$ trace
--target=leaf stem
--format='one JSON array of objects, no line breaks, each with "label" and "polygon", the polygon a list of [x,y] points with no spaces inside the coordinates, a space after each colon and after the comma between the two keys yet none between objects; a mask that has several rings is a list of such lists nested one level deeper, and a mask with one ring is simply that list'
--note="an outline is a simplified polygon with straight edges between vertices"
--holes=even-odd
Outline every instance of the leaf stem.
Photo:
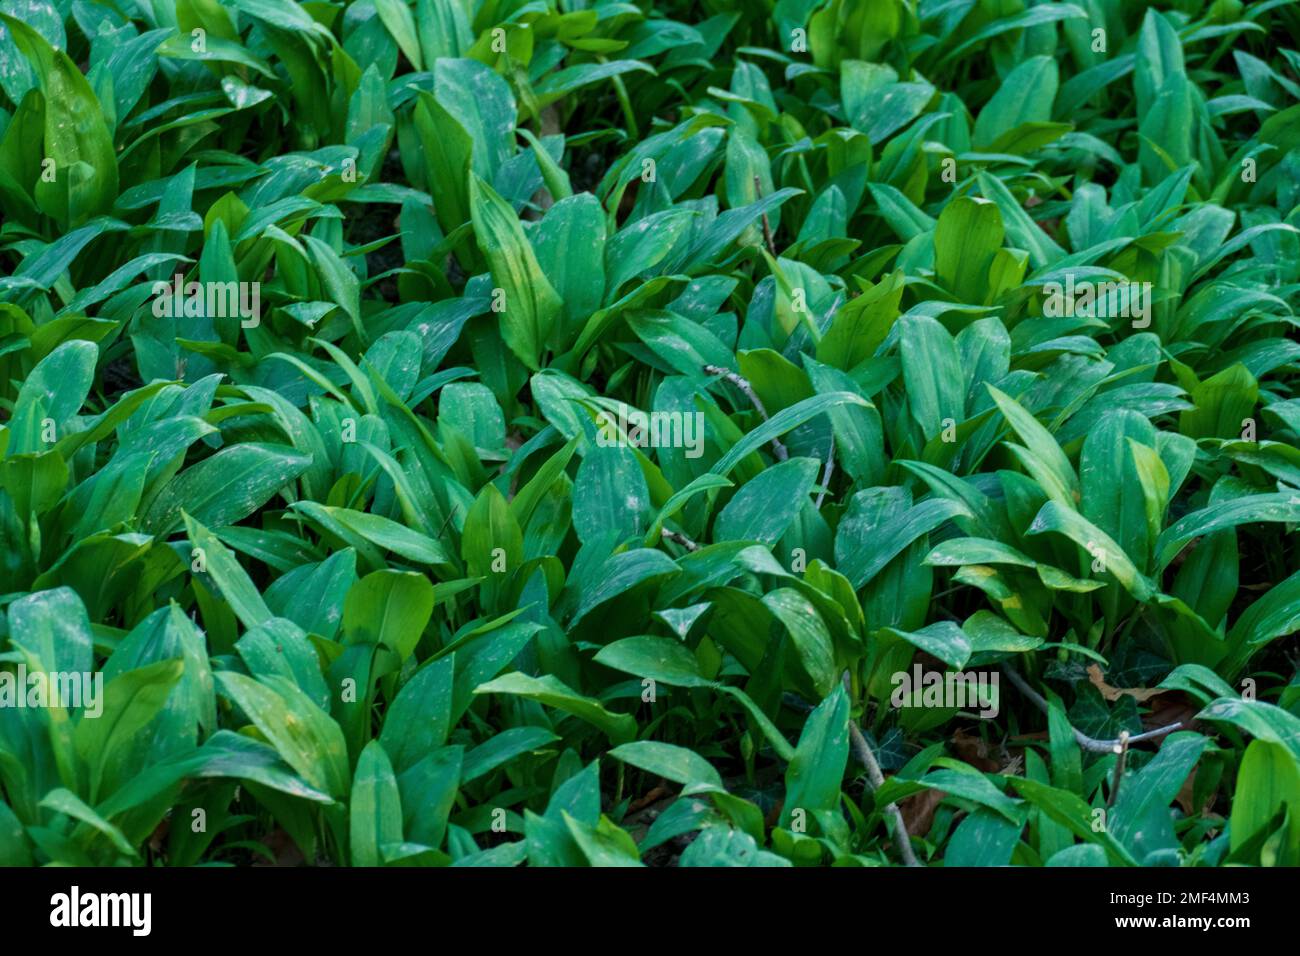
[{"label": "leaf stem", "polygon": [[[638,126],[635,115],[628,97],[626,87],[620,75],[610,77],[626,123],[629,139],[635,141],[640,139]],[[603,64],[608,60],[603,56],[599,56],[598,60]]]}]

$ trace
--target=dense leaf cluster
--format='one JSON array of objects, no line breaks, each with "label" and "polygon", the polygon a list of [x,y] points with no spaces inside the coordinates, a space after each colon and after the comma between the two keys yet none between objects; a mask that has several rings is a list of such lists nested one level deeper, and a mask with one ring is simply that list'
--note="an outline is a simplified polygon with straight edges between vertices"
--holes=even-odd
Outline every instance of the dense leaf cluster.
[{"label": "dense leaf cluster", "polygon": [[0,865],[265,861],[363,865],[1104,865],[1300,864],[1300,550],[1300,342],[1300,13],[1292,1],[944,0],[3,0],[0,25]]}]

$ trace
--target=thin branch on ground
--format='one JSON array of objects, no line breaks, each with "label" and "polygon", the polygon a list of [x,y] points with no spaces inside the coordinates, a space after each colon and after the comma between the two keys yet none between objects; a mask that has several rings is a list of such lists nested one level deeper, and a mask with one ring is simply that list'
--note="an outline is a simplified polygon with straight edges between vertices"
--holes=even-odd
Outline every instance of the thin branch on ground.
[{"label": "thin branch on ground", "polygon": [[1117,745],[1112,749],[1119,755],[1114,771],[1106,807],[1111,807],[1115,802],[1123,776],[1130,737],[1129,731],[1121,731]]},{"label": "thin branch on ground", "polygon": [[[749,382],[733,370],[716,365],[706,364],[702,368],[706,374],[719,376],[730,382],[743,392],[750,401],[762,419],[767,422],[769,417],[763,404]],[[788,460],[788,453],[785,447],[778,438],[773,437],[770,442],[775,457],[780,461]]]},{"label": "thin branch on ground", "polygon": [[[869,743],[856,722],[850,719],[848,723],[851,748],[857,760],[866,768],[869,785],[873,793],[884,783],[883,773]],[[904,818],[896,804],[891,803],[883,808],[884,813],[894,821],[895,838],[899,845],[899,852],[906,866],[921,866],[914,853]],[[815,708],[796,694],[787,692],[783,696],[783,704],[805,714],[811,713]],[[845,672],[844,683],[847,690],[849,684],[849,674]]]},{"label": "thin branch on ground", "polygon": [[[879,789],[884,783],[884,778],[877,760],[865,736],[853,720],[849,720],[849,728],[851,745],[854,755],[866,769],[869,783],[873,792]],[[921,866],[914,853],[905,821],[899,808],[896,803],[890,803],[884,807],[885,816],[893,818],[895,840],[904,864],[910,867]]]},{"label": "thin branch on ground", "polygon": [[667,529],[663,529],[661,533],[664,538],[682,546],[692,552],[700,550],[700,545],[696,542],[682,533]]},{"label": "thin branch on ground", "polygon": [[[1115,739],[1098,739],[1089,736],[1071,725],[1072,730],[1076,740],[1084,750],[1099,753],[1115,753],[1117,747],[1161,737],[1186,726],[1185,722],[1179,721],[1160,728],[1133,735]],[[1017,673],[1009,667],[1004,666],[1001,670],[1016,688],[1033,702],[1045,714],[1049,710],[1047,701],[1039,694]]]}]

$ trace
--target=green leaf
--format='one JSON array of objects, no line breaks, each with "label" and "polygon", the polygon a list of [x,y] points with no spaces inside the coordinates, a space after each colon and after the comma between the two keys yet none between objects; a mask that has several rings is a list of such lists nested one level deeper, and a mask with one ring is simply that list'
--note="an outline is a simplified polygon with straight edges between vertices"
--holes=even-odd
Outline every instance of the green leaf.
[{"label": "green leaf", "polygon": [[1121,782],[1118,797],[1108,819],[1109,831],[1114,838],[1128,847],[1137,859],[1143,859],[1148,853],[1177,846],[1170,806],[1210,740],[1200,734],[1177,732],[1164,739],[1157,755],[1139,771]]},{"label": "green leaf", "polygon": [[574,715],[596,727],[617,744],[630,741],[636,734],[636,720],[630,715],[613,713],[593,699],[576,693],[552,674],[539,678],[516,672],[475,687],[474,694],[498,693],[521,696]]},{"label": "green leaf", "polygon": [[988,390],[1001,412],[1024,445],[1007,443],[1034,479],[1038,481],[1049,498],[1067,508],[1074,509],[1080,498],[1078,480],[1069,461],[1049,431],[1017,401],[993,386],[987,385]]},{"label": "green leaf", "polygon": [[272,744],[280,755],[309,785],[337,799],[347,792],[349,785],[346,744],[338,724],[316,706],[296,685],[282,677],[266,676],[257,681],[234,672],[221,672],[216,675],[219,686],[248,717],[264,738]]},{"label": "green leaf", "polygon": [[[905,315],[898,322],[901,361],[911,415],[921,427],[925,439],[929,441],[965,418],[965,391],[958,352],[952,337],[936,319],[921,315]],[[969,238],[961,241],[959,256],[972,255]],[[986,276],[979,284],[986,284]]]},{"label": "green leaf", "polygon": [[541,353],[561,312],[562,302],[543,272],[513,210],[485,181],[475,174],[470,177],[469,202],[477,242],[488,262],[497,288],[501,290],[499,315],[501,334],[508,347],[529,369],[538,370]]},{"label": "green leaf", "polygon": [[388,708],[379,739],[397,771],[404,771],[446,743],[451,727],[452,680],[455,663],[455,656],[447,656],[434,661],[423,667],[404,684]]},{"label": "green leaf", "polygon": [[182,513],[188,513],[194,520],[217,527],[234,524],[251,514],[306,471],[312,458],[297,453],[285,446],[241,443],[222,450],[185,470],[170,481],[153,500],[144,518],[144,526],[153,533],[166,534],[182,525]]},{"label": "green leaf", "polygon": [[1095,827],[1094,823],[1098,818],[1091,807],[1078,796],[1070,792],[1032,780],[1013,777],[1011,782],[1021,796],[1043,812],[1048,818],[1064,827],[1076,836],[1096,845],[1104,851],[1111,865],[1137,865],[1129,851],[1102,828]]},{"label": "green leaf", "polygon": [[79,225],[92,216],[107,213],[116,199],[119,186],[118,160],[111,133],[94,92],[85,77],[66,53],[53,47],[35,30],[19,19],[0,12],[0,20],[11,32],[13,42],[31,65],[45,98],[44,155],[53,162],[53,180],[42,177],[34,188],[38,207],[67,227]]},{"label": "green leaf", "polygon": [[958,516],[971,516],[963,503],[949,499],[931,498],[912,506],[904,489],[890,487],[866,490],[854,496],[836,537],[835,550],[838,569],[857,590],[873,580],[889,563],[918,539]]},{"label": "green leaf", "polygon": [[1289,831],[1287,853],[1292,863],[1296,854],[1297,816],[1300,812],[1300,763],[1284,746],[1256,739],[1247,746],[1238,769],[1236,786],[1233,797],[1229,824],[1230,846],[1234,854],[1266,833],[1281,813],[1285,812]]},{"label": "green leaf", "polygon": [[599,650],[593,658],[596,662],[626,673],[674,686],[699,687],[710,686],[711,682],[701,675],[695,655],[679,642],[673,639],[646,635],[629,637],[614,641]]},{"label": "green leaf", "polygon": [[849,404],[863,406],[870,405],[865,398],[846,392],[836,392],[828,394],[813,396],[778,412],[731,447],[724,456],[715,463],[710,471],[725,477],[744,458],[769,442],[833,407]]},{"label": "green leaf", "polygon": [[808,717],[786,772],[786,798],[782,816],[782,826],[789,826],[796,809],[810,815],[820,810],[834,810],[839,803],[841,782],[847,765],[849,734],[849,699],[842,686],[838,686]]},{"label": "green leaf", "polygon": [[182,512],[182,517],[193,549],[195,562],[206,565],[206,571],[217,585],[230,608],[247,628],[257,627],[273,616],[254,584],[229,550],[202,524]]},{"label": "green leaf", "polygon": [[1133,561],[1111,537],[1071,508],[1063,507],[1056,501],[1048,501],[1025,533],[1032,534],[1055,532],[1065,535],[1082,548],[1126,589],[1138,601],[1147,601],[1157,592],[1154,583],[1137,569]]},{"label": "green leaf", "polygon": [[971,652],[971,643],[961,628],[951,622],[941,621],[912,632],[903,631],[893,628],[883,628],[882,632],[904,640],[947,664],[955,670],[959,670],[966,664]]},{"label": "green leaf", "polygon": [[[1004,234],[1002,219],[997,206],[987,199],[960,196],[948,203],[939,217],[934,234],[936,278],[957,296],[958,301],[976,304],[987,302],[990,289],[990,271],[995,255],[1002,245]],[[1012,87],[1004,85],[1001,92],[1005,92]],[[989,107],[980,116],[982,122]],[[1017,68],[1017,72],[1024,69],[1026,64]],[[951,385],[958,380],[948,380]],[[1007,78],[1009,84],[1014,75]]]},{"label": "green leaf", "polygon": [[832,637],[824,621],[814,606],[804,595],[792,588],[779,588],[764,595],[761,602],[785,626],[802,664],[812,680],[814,688],[820,696],[829,696],[839,677]]},{"label": "green leaf", "polygon": [[[4,453],[8,456],[47,450],[50,446],[46,439],[60,440],[72,417],[79,412],[93,384],[95,368],[99,355],[99,349],[91,342],[76,340],[61,344],[35,366],[22,384],[8,426],[8,443]],[[53,436],[48,434],[47,421],[53,423]]]},{"label": "green leaf", "polygon": [[72,792],[64,788],[56,788],[45,795],[41,802],[41,806],[83,822],[106,837],[119,852],[131,858],[138,858],[138,853],[118,828],[110,824]]},{"label": "green leaf", "polygon": [[609,751],[610,756],[653,774],[686,786],[701,784],[718,788],[723,786],[721,777],[713,766],[706,760],[687,748],[653,741],[638,741],[616,747]]},{"label": "green leaf", "polygon": [[769,546],[775,545],[785,534],[808,499],[821,466],[815,458],[792,458],[767,469],[741,487],[719,514],[714,526],[714,537],[716,541],[737,540],[753,541]]},{"label": "green leaf", "polygon": [[963,765],[963,770],[943,769],[930,772],[918,782],[923,786],[974,802],[995,811],[1009,823],[1018,824],[1022,818],[1017,801],[1003,793],[983,774]]},{"label": "green leaf", "polygon": [[560,348],[566,347],[592,313],[601,307],[605,289],[605,215],[595,197],[588,192],[561,199],[549,210],[533,235],[538,266],[563,302],[563,328],[553,330],[554,343]]},{"label": "green leaf", "polygon": [[495,735],[465,755],[462,768],[462,782],[466,783],[485,775],[524,754],[540,750],[560,738],[542,727],[525,727],[511,728]]},{"label": "green leaf", "polygon": [[[404,54],[416,70],[423,70],[423,59],[416,33],[415,20],[410,7],[404,0],[375,0],[375,8],[384,26],[396,41]],[[362,865],[376,865],[374,862]]]},{"label": "green leaf", "polygon": [[1286,493],[1269,494],[1249,495],[1216,503],[1184,516],[1163,531],[1156,543],[1157,563],[1160,568],[1166,567],[1190,541],[1197,537],[1242,524],[1254,522],[1300,522],[1300,497]]},{"label": "green leaf", "polygon": [[372,867],[382,865],[381,848],[389,844],[400,842],[403,838],[401,801],[393,768],[380,742],[372,740],[362,751],[353,777],[349,807],[351,861],[353,866]]},{"label": "green leaf", "polygon": [[381,644],[392,649],[402,661],[412,654],[432,616],[435,601],[433,586],[426,577],[418,573],[384,570],[374,572],[356,582],[349,591],[343,610],[342,626],[345,643],[368,643]]},{"label": "green leaf", "polygon": [[1214,701],[1197,715],[1197,719],[1211,720],[1235,725],[1258,739],[1284,746],[1296,759],[1300,761],[1300,719],[1279,707],[1262,701],[1236,698],[1221,698]]}]

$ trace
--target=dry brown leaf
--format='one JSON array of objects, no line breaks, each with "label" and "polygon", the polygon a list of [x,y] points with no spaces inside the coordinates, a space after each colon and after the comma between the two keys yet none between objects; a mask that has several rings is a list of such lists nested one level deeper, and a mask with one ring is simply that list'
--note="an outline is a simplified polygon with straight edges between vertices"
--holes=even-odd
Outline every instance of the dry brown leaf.
[{"label": "dry brown leaf", "polygon": [[963,728],[958,728],[950,740],[955,755],[964,762],[984,772],[997,772],[999,765],[990,755],[989,743],[980,737],[967,733]]},{"label": "dry brown leaf", "polygon": [[163,852],[164,842],[169,834],[170,826],[170,819],[164,818],[158,825],[148,839],[149,846],[153,853],[160,854]]},{"label": "dry brown leaf", "polygon": [[285,831],[278,828],[260,839],[263,844],[267,846],[275,857],[275,863],[270,863],[260,856],[251,864],[256,867],[274,866],[279,867],[294,867],[304,865],[306,861],[297,845]]},{"label": "dry brown leaf", "polygon": [[1194,816],[1203,817],[1211,815],[1211,809],[1214,805],[1218,797],[1218,788],[1206,795],[1199,809],[1193,804],[1195,783],[1199,767],[1194,767],[1175,799],[1188,817]]},{"label": "dry brown leaf", "polygon": [[901,800],[898,805],[903,817],[908,833],[917,836],[924,836],[931,828],[936,809],[948,793],[937,789],[928,789]]},{"label": "dry brown leaf", "polygon": [[1143,730],[1151,730],[1178,723],[1184,724],[1181,729],[1191,729],[1195,716],[1202,708],[1195,702],[1189,700],[1185,694],[1179,692],[1162,698],[1154,703],[1150,712],[1142,717]]},{"label": "dry brown leaf", "polygon": [[1024,767],[1023,749],[1020,754],[1009,754],[1007,762],[994,772],[1004,776],[1022,776]]},{"label": "dry brown leaf", "polygon": [[628,812],[632,813],[657,802],[667,797],[672,795],[672,791],[668,788],[662,785],[658,785],[653,788],[646,794],[632,801],[628,808]]},{"label": "dry brown leaf", "polygon": [[1157,695],[1166,693],[1167,689],[1163,688],[1117,688],[1110,685],[1105,681],[1100,666],[1094,663],[1087,668],[1090,682],[1096,687],[1107,701],[1113,702],[1118,700],[1123,696],[1132,696],[1137,702],[1142,703]]},{"label": "dry brown leaf", "polygon": [[1175,799],[1187,817],[1194,816],[1195,809],[1193,803],[1194,790],[1198,767],[1194,767],[1186,779]]}]

